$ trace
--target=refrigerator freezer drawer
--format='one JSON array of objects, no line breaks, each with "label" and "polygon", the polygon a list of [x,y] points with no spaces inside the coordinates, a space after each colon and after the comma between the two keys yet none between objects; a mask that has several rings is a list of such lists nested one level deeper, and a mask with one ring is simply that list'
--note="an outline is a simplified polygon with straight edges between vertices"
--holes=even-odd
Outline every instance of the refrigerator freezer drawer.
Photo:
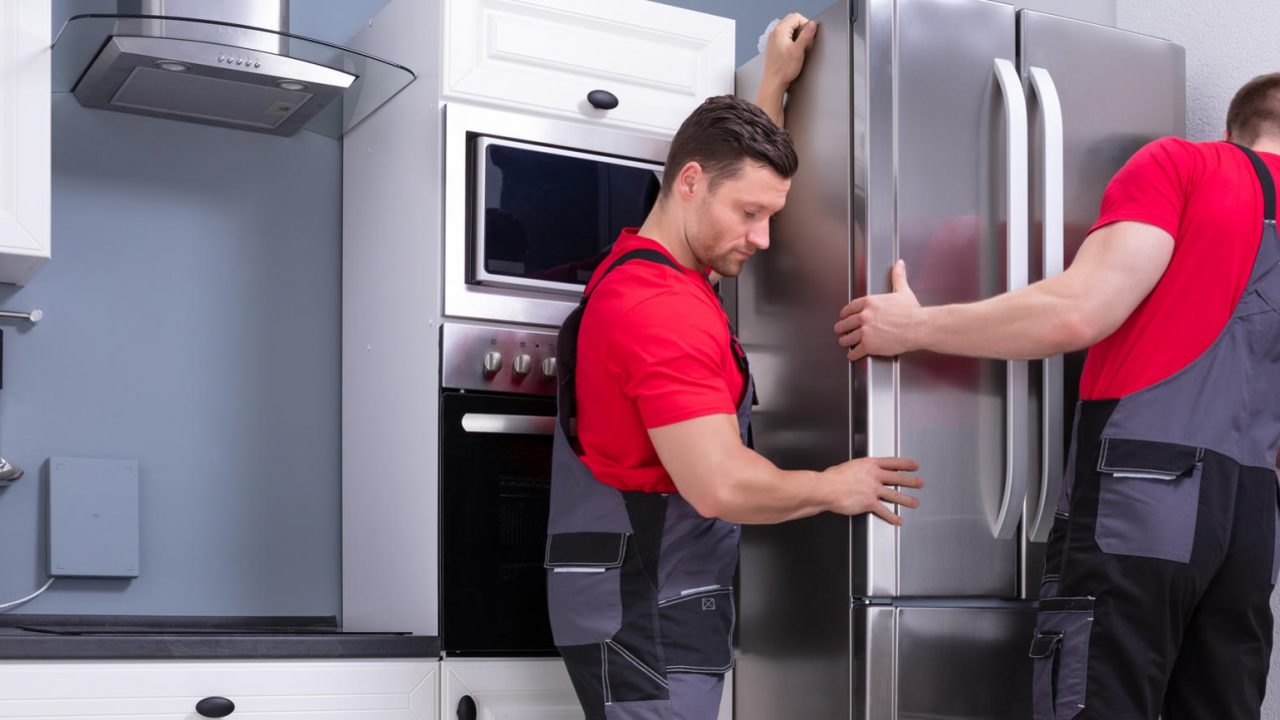
[{"label": "refrigerator freezer drawer", "polygon": [[1025,720],[1031,716],[1031,662],[1028,653],[1036,618],[1032,608],[900,607],[888,606],[853,608],[853,653],[854,720]]}]

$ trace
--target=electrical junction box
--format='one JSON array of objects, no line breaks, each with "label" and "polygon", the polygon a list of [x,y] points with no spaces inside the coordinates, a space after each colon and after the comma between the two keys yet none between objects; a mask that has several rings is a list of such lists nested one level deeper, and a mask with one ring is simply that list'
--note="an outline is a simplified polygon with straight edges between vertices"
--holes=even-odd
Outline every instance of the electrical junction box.
[{"label": "electrical junction box", "polygon": [[54,457],[50,459],[49,492],[49,576],[54,577],[133,578],[139,575],[139,501],[138,464],[136,460],[118,460]]}]

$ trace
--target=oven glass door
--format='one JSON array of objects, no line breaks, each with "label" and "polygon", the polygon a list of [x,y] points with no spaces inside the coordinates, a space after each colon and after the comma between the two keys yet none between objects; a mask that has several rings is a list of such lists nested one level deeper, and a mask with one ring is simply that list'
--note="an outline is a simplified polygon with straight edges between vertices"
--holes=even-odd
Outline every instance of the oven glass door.
[{"label": "oven glass door", "polygon": [[473,219],[473,281],[483,285],[494,285],[579,294],[624,227],[640,227],[659,194],[662,169],[661,165],[480,136],[473,141],[476,200]]},{"label": "oven glass door", "polygon": [[487,654],[555,652],[548,620],[543,560],[549,508],[552,441],[555,405],[553,398],[447,392],[441,397],[441,576],[440,629],[442,650],[455,654]]}]

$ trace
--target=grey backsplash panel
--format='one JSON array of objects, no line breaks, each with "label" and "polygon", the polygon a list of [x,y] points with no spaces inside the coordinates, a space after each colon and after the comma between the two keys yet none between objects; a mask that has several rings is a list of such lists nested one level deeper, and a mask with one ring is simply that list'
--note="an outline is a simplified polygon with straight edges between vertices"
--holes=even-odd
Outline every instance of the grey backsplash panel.
[{"label": "grey backsplash panel", "polygon": [[[0,392],[0,452],[28,472],[0,495],[0,602],[25,596],[45,581],[43,486],[50,455],[139,460],[142,575],[135,580],[62,580],[19,612],[108,614],[331,615],[340,614],[340,257],[341,145],[309,132],[282,138],[84,109],[68,94],[53,97],[53,260],[24,289],[0,285],[0,308],[42,308],[46,319],[34,328],[5,323],[4,388]],[[53,29],[75,12],[111,11],[111,3],[54,1]],[[330,22],[342,32],[359,26],[348,18]]]}]

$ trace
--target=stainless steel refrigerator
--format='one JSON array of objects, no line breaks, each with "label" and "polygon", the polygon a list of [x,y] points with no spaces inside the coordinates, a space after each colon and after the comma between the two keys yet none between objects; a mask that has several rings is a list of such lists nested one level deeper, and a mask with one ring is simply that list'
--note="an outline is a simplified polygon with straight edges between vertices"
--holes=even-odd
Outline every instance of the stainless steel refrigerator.
[{"label": "stainless steel refrigerator", "polygon": [[[785,468],[818,468],[861,456],[905,455],[919,459],[927,485],[901,529],[864,517],[851,520],[828,514],[781,526],[746,528],[742,551],[735,709],[740,720],[791,718],[1025,720],[1030,717],[1030,643],[1044,546],[1058,494],[1080,358],[1005,363],[917,353],[897,359],[847,363],[831,328],[848,298],[889,290],[889,269],[896,258],[906,259],[911,287],[925,305],[979,300],[1062,270],[1094,221],[1105,184],[1135,150],[1154,137],[1184,134],[1185,73],[1183,48],[1161,40],[982,0],[853,0],[838,3],[817,17],[821,26],[804,72],[791,90],[785,117],[801,158],[786,207],[774,221],[771,248],[748,263],[730,302],[760,390],[754,431],[758,449]],[[758,57],[739,70],[738,88],[752,98],[762,65]]]}]

